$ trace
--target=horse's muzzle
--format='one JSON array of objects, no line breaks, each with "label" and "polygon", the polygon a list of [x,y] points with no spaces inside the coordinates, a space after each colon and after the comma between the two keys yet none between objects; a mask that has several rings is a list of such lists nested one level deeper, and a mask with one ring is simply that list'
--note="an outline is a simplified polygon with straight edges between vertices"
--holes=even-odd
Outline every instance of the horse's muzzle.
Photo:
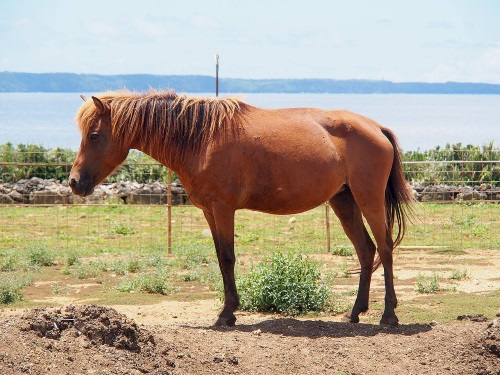
[{"label": "horse's muzzle", "polygon": [[80,196],[84,197],[92,194],[94,190],[94,186],[91,180],[79,179],[70,176],[69,182],[69,186],[71,187],[73,193],[79,196]]}]

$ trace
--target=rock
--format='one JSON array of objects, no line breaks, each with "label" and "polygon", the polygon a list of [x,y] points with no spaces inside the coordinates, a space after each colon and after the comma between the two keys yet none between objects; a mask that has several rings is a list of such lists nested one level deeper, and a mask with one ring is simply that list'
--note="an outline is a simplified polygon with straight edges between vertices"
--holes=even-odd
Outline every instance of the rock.
[{"label": "rock", "polygon": [[425,187],[425,186],[417,182],[416,183],[412,183],[411,186],[413,189],[414,190],[419,193],[423,191]]},{"label": "rock", "polygon": [[12,198],[7,194],[0,194],[0,204],[12,204],[14,202]]},{"label": "rock", "polygon": [[297,221],[295,217],[291,217],[288,221],[289,224],[292,224],[296,222]]},{"label": "rock", "polygon": [[228,357],[227,360],[228,363],[234,365],[238,365],[239,361],[237,357],[235,356],[230,356],[232,357]]},{"label": "rock", "polygon": [[23,203],[28,203],[28,199],[25,199],[23,195],[24,194],[22,194],[15,190],[14,190],[10,192],[8,196],[14,201],[16,202]]}]

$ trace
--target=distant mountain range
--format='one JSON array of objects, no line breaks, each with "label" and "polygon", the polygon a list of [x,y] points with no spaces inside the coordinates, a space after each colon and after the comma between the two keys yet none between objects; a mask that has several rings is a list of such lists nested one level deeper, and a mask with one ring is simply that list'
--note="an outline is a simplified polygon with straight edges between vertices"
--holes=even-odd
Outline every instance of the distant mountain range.
[{"label": "distant mountain range", "polygon": [[[62,73],[30,73],[0,72],[0,92],[100,92],[126,88],[130,90],[143,91],[150,88],[159,89],[173,89],[178,92],[201,93],[215,92],[215,78],[210,76],[194,75],[152,75],[142,74],[120,75],[105,75]],[[250,79],[220,78],[219,83],[219,92],[223,94],[232,93],[312,93],[397,94],[500,94],[500,84],[447,82],[440,83],[398,82],[370,80],[299,79]]]}]

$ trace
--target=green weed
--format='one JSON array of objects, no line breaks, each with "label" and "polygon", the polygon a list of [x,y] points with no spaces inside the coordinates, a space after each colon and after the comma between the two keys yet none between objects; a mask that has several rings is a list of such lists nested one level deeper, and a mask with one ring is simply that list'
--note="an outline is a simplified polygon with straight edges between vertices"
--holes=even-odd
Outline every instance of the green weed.
[{"label": "green weed", "polygon": [[0,275],[0,304],[8,304],[13,303],[19,300],[23,300],[24,294],[22,289],[27,286],[31,285],[32,281],[31,276],[27,275],[14,275],[10,274],[6,276]]},{"label": "green weed", "polygon": [[415,291],[419,293],[431,294],[436,293],[440,290],[440,278],[438,274],[434,274],[430,276],[426,276],[418,273],[415,287]]},{"label": "green weed", "polygon": [[176,290],[169,283],[167,275],[163,272],[156,272],[152,274],[146,273],[142,273],[136,276],[129,281],[123,282],[116,288],[122,292],[132,292],[137,291],[146,293],[167,295],[171,293]]},{"label": "green weed", "polygon": [[53,293],[57,295],[64,295],[69,293],[69,289],[68,288],[64,288],[62,287],[58,284],[52,284],[51,287],[52,293]]},{"label": "green weed", "polygon": [[66,267],[67,266],[72,266],[77,264],[80,263],[80,259],[77,251],[75,250],[69,250],[66,255],[65,260]]},{"label": "green weed", "polygon": [[330,301],[330,289],[326,284],[321,282],[321,276],[318,265],[307,259],[303,259],[300,254],[283,254],[279,251],[269,259],[252,268],[248,274],[240,278],[237,283],[240,294],[240,308],[244,310],[281,313],[287,315],[296,315],[325,309]]},{"label": "green weed", "polygon": [[449,278],[457,281],[468,278],[468,271],[465,269],[461,270],[453,270]]},{"label": "green weed", "polygon": [[121,223],[120,223],[113,225],[110,230],[113,233],[121,235],[130,235],[136,233],[135,229],[132,226]]},{"label": "green weed", "polygon": [[30,245],[27,250],[28,260],[31,265],[36,266],[45,267],[54,265],[54,255],[48,250],[46,246],[42,244],[41,246]]},{"label": "green weed", "polygon": [[350,256],[354,254],[354,248],[346,246],[339,245],[334,247],[331,252],[333,255],[342,256]]}]

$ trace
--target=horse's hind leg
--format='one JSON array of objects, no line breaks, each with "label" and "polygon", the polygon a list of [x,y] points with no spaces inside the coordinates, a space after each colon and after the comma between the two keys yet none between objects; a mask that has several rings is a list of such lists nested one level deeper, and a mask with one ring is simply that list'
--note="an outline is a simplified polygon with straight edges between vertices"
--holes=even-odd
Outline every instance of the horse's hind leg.
[{"label": "horse's hind leg", "polygon": [[393,243],[391,229],[389,229],[386,222],[385,203],[385,188],[382,184],[378,185],[373,181],[371,186],[360,189],[356,189],[351,183],[351,189],[355,200],[360,208],[362,213],[370,227],[376,243],[378,252],[384,269],[385,293],[385,309],[380,323],[393,326],[398,325],[398,319],[394,311],[397,306],[397,300],[394,288],[393,275]]},{"label": "horse's hind leg", "polygon": [[355,248],[361,267],[361,271],[357,298],[353,307],[346,315],[347,320],[353,323],[359,322],[359,314],[368,310],[369,300],[369,295],[374,257],[376,248],[364,225],[360,209],[354,200],[350,190],[347,187],[346,190],[335,195],[329,202],[335,213],[338,217],[346,234],[353,244]]}]

